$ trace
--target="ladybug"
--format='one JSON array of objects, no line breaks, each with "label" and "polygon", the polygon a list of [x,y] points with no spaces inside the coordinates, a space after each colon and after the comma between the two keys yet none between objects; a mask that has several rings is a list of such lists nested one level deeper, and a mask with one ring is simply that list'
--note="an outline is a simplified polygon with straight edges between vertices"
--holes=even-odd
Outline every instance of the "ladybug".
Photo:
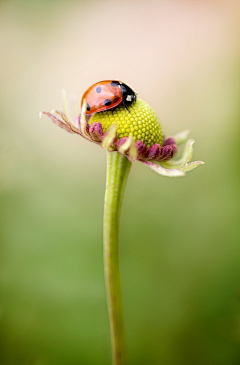
[{"label": "ladybug", "polygon": [[95,84],[88,88],[82,97],[81,106],[82,107],[84,99],[86,99],[87,106],[86,110],[86,114],[91,114],[104,111],[115,108],[122,103],[129,112],[128,106],[132,105],[136,100],[136,94],[129,86],[124,83],[120,81],[114,80],[105,80],[107,81],[102,81]]}]

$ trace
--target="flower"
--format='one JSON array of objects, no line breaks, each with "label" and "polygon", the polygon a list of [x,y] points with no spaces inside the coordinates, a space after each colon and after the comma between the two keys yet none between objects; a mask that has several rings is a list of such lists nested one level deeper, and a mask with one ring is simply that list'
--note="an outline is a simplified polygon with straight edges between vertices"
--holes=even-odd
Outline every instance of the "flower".
[{"label": "flower", "polygon": [[39,113],[41,118],[42,113],[50,117],[54,123],[69,132],[78,134],[89,141],[99,145],[110,152],[117,151],[121,154],[125,155],[131,162],[139,161],[161,175],[171,177],[184,176],[186,172],[191,170],[204,163],[201,161],[190,162],[192,157],[194,140],[191,139],[187,141],[182,157],[178,159],[172,159],[177,152],[178,146],[187,140],[189,131],[187,130],[177,134],[173,137],[163,138],[161,126],[156,114],[150,106],[144,101],[138,98],[136,102],[129,106],[129,112],[121,105],[115,109],[97,113],[86,116],[86,102],[83,103],[81,114],[78,114],[75,118],[75,123],[69,112],[66,94],[63,90],[64,113],[60,111],[55,110],[51,113],[43,111]]}]

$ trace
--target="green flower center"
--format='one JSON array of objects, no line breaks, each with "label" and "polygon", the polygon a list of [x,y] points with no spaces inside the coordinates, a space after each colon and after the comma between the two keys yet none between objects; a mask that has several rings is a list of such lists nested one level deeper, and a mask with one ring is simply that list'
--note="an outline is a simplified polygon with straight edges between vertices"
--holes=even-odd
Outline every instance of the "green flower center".
[{"label": "green flower center", "polygon": [[138,98],[134,104],[128,107],[130,112],[130,114],[127,110],[123,105],[118,106],[113,112],[113,115],[111,109],[107,111],[93,114],[89,121],[89,126],[94,122],[98,122],[102,124],[103,132],[104,133],[108,130],[112,124],[117,123],[117,139],[119,140],[123,137],[127,137],[131,134],[135,141],[142,140],[146,144],[148,148],[157,143],[159,143],[162,147],[163,143],[163,136],[161,126],[158,118],[156,114],[152,108],[144,101]]}]

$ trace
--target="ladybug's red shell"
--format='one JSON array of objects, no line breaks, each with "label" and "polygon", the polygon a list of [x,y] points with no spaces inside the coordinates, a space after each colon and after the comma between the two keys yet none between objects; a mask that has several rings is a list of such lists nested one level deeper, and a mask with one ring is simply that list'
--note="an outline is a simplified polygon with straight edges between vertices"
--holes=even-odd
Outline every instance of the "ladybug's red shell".
[{"label": "ladybug's red shell", "polygon": [[82,98],[81,105],[82,106],[84,99],[86,99],[87,107],[86,114],[92,114],[98,112],[105,111],[113,108],[117,106],[122,102],[123,98],[121,88],[121,82],[110,80],[102,81],[97,83],[93,85],[89,88],[87,90],[84,94]]}]

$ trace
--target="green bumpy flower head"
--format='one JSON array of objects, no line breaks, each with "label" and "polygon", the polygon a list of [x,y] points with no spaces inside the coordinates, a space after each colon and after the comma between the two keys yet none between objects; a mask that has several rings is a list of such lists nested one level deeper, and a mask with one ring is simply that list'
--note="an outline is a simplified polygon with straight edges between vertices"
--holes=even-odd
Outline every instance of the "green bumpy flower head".
[{"label": "green bumpy flower head", "polygon": [[112,124],[117,123],[117,141],[124,137],[129,137],[131,134],[135,141],[142,140],[144,144],[146,144],[148,148],[155,144],[163,145],[163,135],[161,126],[158,118],[156,114],[152,108],[144,101],[138,98],[135,103],[128,107],[130,112],[130,114],[127,110],[123,105],[118,106],[112,113],[111,109],[107,111],[95,113],[90,119],[88,123],[90,125],[95,122],[101,123],[102,127],[104,133],[108,131]]}]

